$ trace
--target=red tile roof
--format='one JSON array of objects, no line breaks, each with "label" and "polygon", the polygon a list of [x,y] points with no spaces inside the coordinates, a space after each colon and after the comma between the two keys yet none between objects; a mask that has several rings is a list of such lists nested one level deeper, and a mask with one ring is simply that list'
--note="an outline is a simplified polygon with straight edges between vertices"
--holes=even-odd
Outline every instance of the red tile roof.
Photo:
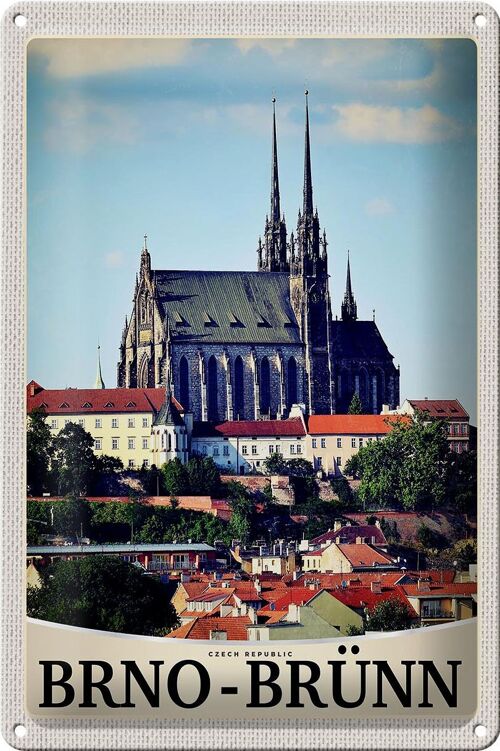
[{"label": "red tile roof", "polygon": [[[299,587],[295,588],[289,588],[279,599],[275,600],[273,610],[287,610],[289,604],[302,605],[307,604],[311,599],[317,595],[319,590],[314,590],[307,587]],[[271,609],[268,605],[267,609]]]},{"label": "red tile roof", "polygon": [[401,571],[364,571],[362,572],[340,573],[334,573],[330,574],[306,572],[295,582],[291,582],[290,586],[305,586],[306,582],[313,583],[317,583],[317,589],[323,588],[328,590],[337,588],[341,586],[343,582],[347,582],[349,587],[364,586],[370,585],[371,581],[379,581],[384,585],[394,585],[405,573]]},{"label": "red tile roof", "polygon": [[[330,530],[311,540],[309,544],[316,545],[320,545],[328,542],[332,542],[339,538],[346,543],[355,543],[357,537],[361,537],[365,541],[379,545],[386,545],[387,541],[381,529],[375,525],[346,525],[335,531]],[[372,542],[372,537],[375,538]]]},{"label": "red tile roof", "polygon": [[408,400],[414,409],[426,412],[432,417],[446,419],[469,419],[469,415],[458,400],[436,400],[427,399],[423,400]]},{"label": "red tile roof", "polygon": [[373,608],[380,602],[392,599],[396,599],[402,602],[406,605],[412,616],[416,618],[417,614],[410,604],[404,593],[400,587],[392,587],[382,586],[380,593],[372,592],[371,587],[346,587],[345,589],[333,590],[329,593],[338,600],[349,607],[356,609]]},{"label": "red tile roof", "polygon": [[381,435],[389,433],[393,428],[396,423],[408,423],[412,420],[408,416],[392,415],[349,415],[337,414],[335,415],[311,415],[308,420],[308,432],[312,435],[339,435],[343,434],[354,435]]},{"label": "red tile roof", "polygon": [[[161,388],[148,388],[144,389],[132,388],[86,389],[71,388],[61,389],[45,389],[32,381],[27,387],[27,412],[43,406],[48,414],[61,414],[114,413],[123,412],[127,413],[158,412],[165,401],[165,390]],[[170,401],[181,413],[184,409],[173,396]]]},{"label": "red tile roof", "polygon": [[[226,631],[228,641],[241,640],[247,640],[247,631],[246,626],[251,624],[251,619],[247,616],[239,616],[235,617],[227,616],[228,617],[208,618],[194,619],[192,623],[186,624],[168,634],[166,638],[177,638],[202,639],[209,640],[211,631]],[[189,628],[186,628],[187,624]]]},{"label": "red tile roof", "polygon": [[237,421],[228,421],[212,427],[209,423],[196,423],[192,434],[197,437],[211,436],[218,435],[222,437],[248,437],[257,436],[261,437],[302,436],[306,434],[302,420],[299,418],[292,418],[284,420],[259,420]]},{"label": "red tile roof", "polygon": [[445,583],[441,584],[435,582],[431,582],[426,590],[419,586],[418,583],[412,584],[404,584],[400,586],[407,596],[429,597],[442,596],[470,596],[477,593],[477,582],[463,582]]}]

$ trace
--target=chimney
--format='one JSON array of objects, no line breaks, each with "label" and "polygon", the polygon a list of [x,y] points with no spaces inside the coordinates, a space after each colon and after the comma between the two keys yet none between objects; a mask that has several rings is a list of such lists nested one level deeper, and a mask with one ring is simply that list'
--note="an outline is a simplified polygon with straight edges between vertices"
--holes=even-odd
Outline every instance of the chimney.
[{"label": "chimney", "polygon": [[389,412],[389,405],[387,404],[382,404],[382,410],[381,414],[388,414]]},{"label": "chimney", "polygon": [[260,582],[258,578],[254,580],[254,586],[257,593],[259,596],[262,590]]},{"label": "chimney", "polygon": [[342,528],[343,525],[341,520],[335,520],[334,522],[334,526],[333,531],[335,532]]},{"label": "chimney", "polygon": [[300,624],[299,608],[296,604],[292,603],[290,603],[288,607],[288,610],[287,621],[292,622],[299,622]]},{"label": "chimney", "polygon": [[372,581],[371,584],[371,592],[373,593],[380,594],[381,592],[381,582],[379,581]]},{"label": "chimney", "polygon": [[375,522],[375,526],[379,529],[381,529],[381,525],[379,519],[376,519]]},{"label": "chimney", "polygon": [[355,538],[356,544],[362,544],[364,539],[359,536],[358,536]]},{"label": "chimney", "polygon": [[29,385],[29,395],[32,397],[34,397],[36,392],[35,383],[33,382],[32,381]]},{"label": "chimney", "polygon": [[429,592],[430,590],[430,585],[428,581],[423,579],[418,579],[417,586],[418,590],[422,592]]},{"label": "chimney", "polygon": [[295,581],[297,580],[297,572],[295,569],[292,574],[292,580]]},{"label": "chimney", "polygon": [[371,544],[375,546],[376,540],[375,536],[371,536]]},{"label": "chimney", "polygon": [[248,610],[248,615],[250,619],[252,624],[256,624],[257,622],[257,617],[255,609],[253,607],[249,607]]}]

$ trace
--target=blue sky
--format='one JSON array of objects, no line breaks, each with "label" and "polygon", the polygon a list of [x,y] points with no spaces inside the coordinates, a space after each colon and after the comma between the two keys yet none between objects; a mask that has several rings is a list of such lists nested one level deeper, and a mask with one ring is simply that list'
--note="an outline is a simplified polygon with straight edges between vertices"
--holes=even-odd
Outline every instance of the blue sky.
[{"label": "blue sky", "polygon": [[129,314],[143,234],[148,233],[153,268],[256,269],[256,246],[269,207],[271,134],[271,96],[276,95],[282,203],[289,230],[293,230],[301,202],[303,158],[304,86],[310,90],[314,199],[327,234],[334,315],[340,312],[348,248],[359,318],[370,318],[375,308],[377,323],[401,371],[401,398],[459,398],[475,419],[476,381],[476,47],[470,40],[225,39],[221,40],[33,40],[28,49],[28,281],[29,288],[28,375],[47,387],[92,386],[95,379],[97,339],[100,343],[105,385],[116,385],[116,363],[124,316]]}]

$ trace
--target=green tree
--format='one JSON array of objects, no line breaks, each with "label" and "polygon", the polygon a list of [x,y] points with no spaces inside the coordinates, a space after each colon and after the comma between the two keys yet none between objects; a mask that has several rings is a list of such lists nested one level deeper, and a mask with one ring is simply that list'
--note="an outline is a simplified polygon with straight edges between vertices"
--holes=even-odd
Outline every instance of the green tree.
[{"label": "green tree", "polygon": [[474,539],[464,539],[456,542],[450,549],[448,553],[449,560],[453,563],[456,561],[457,568],[460,570],[467,570],[470,564],[477,563],[477,541]]},{"label": "green tree", "polygon": [[82,496],[87,493],[89,488],[95,480],[97,469],[97,463],[93,448],[94,442],[90,433],[86,432],[82,426],[69,422],[59,433],[54,440],[54,454],[53,463],[58,495],[65,495]]},{"label": "green tree", "polygon": [[371,631],[395,631],[404,630],[410,628],[412,624],[412,614],[408,606],[401,600],[395,597],[377,603],[366,615],[366,630]]},{"label": "green tree", "polygon": [[196,495],[202,495],[219,496],[223,493],[220,476],[220,472],[217,466],[211,457],[201,456],[193,456],[188,462],[186,466],[191,494]]},{"label": "green tree", "polygon": [[475,515],[477,512],[477,451],[470,451],[459,453],[450,451],[447,457],[446,467],[447,489],[447,505],[454,510],[462,513]]},{"label": "green tree", "polygon": [[424,524],[421,524],[417,531],[416,538],[418,543],[423,547],[429,549],[442,548],[447,544],[447,540],[443,535]]},{"label": "green tree", "polygon": [[53,507],[53,514],[54,520],[53,529],[55,534],[80,538],[82,536],[87,536],[90,531],[90,526],[91,512],[90,505],[86,500],[79,497],[71,497],[64,500],[54,502]]},{"label": "green tree", "polygon": [[391,432],[381,441],[373,441],[358,451],[346,464],[345,473],[361,479],[358,492],[360,500],[365,504],[380,507],[402,507],[406,509],[418,509],[440,507],[446,499],[446,462],[448,451],[446,427],[442,421],[425,421],[418,413],[410,423],[404,423],[399,420],[388,418],[392,426]]},{"label": "green tree", "polygon": [[190,487],[190,479],[185,465],[177,458],[176,458],[162,465],[161,470],[163,480],[163,484],[168,495],[189,495],[191,490]]},{"label": "green tree", "polygon": [[233,512],[229,525],[229,533],[232,539],[240,540],[244,545],[249,541],[251,532],[251,523],[249,518],[242,509],[238,509]]},{"label": "green tree", "polygon": [[52,567],[44,577],[41,589],[29,588],[27,600],[28,615],[48,621],[87,628],[124,633],[162,636],[177,625],[177,616],[169,600],[164,585],[156,578],[145,575],[141,569],[113,556],[87,556],[77,560],[60,562]]},{"label": "green tree", "polygon": [[274,453],[267,457],[264,461],[264,467],[266,474],[273,475],[287,475],[287,463],[284,459],[282,455],[278,453]]},{"label": "green tree", "polygon": [[53,443],[50,429],[46,422],[46,414],[44,409],[37,409],[30,412],[28,419],[27,436],[27,491],[29,495],[39,495],[50,490],[51,481],[50,474],[51,459],[53,454]]},{"label": "green tree", "polygon": [[348,414],[354,415],[358,415],[363,413],[363,408],[361,400],[358,393],[356,391],[352,398],[350,405],[348,409]]}]

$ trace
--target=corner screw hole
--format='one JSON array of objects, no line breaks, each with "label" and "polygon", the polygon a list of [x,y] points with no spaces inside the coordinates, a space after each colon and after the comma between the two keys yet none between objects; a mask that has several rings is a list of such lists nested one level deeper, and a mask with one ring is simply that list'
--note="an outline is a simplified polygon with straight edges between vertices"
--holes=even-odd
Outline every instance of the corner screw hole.
[{"label": "corner screw hole", "polygon": [[487,20],[484,14],[480,13],[479,13],[474,16],[474,22],[477,27],[482,28],[486,25],[487,21]]},{"label": "corner screw hole", "polygon": [[487,728],[483,725],[478,725],[474,727],[474,732],[476,736],[482,738],[486,736],[487,732]]},{"label": "corner screw hole", "polygon": [[16,725],[14,728],[14,734],[19,738],[23,738],[26,734],[27,730],[25,726],[23,725]]},{"label": "corner screw hole", "polygon": [[18,14],[16,15],[15,15],[13,20],[14,20],[15,25],[19,27],[23,27],[25,26],[27,22],[27,17],[22,14]]}]

